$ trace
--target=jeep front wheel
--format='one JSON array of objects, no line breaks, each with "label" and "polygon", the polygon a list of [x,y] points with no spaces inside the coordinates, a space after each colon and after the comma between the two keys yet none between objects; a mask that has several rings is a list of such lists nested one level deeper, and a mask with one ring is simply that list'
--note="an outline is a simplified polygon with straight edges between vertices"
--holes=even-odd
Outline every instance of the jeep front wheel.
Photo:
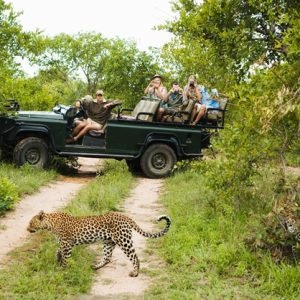
[{"label": "jeep front wheel", "polygon": [[22,140],[15,146],[13,154],[13,160],[16,165],[20,166],[27,163],[38,168],[43,168],[47,165],[49,158],[49,151],[48,146],[44,140],[40,138],[34,137],[29,137]]},{"label": "jeep front wheel", "polygon": [[145,175],[151,178],[160,178],[168,176],[172,170],[177,160],[174,150],[170,146],[163,144],[154,144],[149,146],[144,153],[141,158],[141,168]]}]

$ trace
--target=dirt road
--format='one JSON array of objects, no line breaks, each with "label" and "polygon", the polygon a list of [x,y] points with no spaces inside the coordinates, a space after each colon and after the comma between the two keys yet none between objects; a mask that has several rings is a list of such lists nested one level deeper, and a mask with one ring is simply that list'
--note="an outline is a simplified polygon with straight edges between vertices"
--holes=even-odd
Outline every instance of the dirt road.
[{"label": "dirt road", "polygon": [[[146,238],[134,232],[133,239],[135,248],[141,264],[140,276],[133,278],[128,276],[129,271],[133,268],[128,259],[119,248],[115,248],[113,255],[112,262],[98,271],[92,288],[90,296],[83,299],[121,299],[120,297],[127,297],[122,299],[129,299],[135,296],[141,296],[151,283],[151,279],[142,271],[151,268],[152,263],[156,266],[161,263],[158,258],[145,253],[146,245]],[[155,221],[159,215],[163,214],[163,209],[158,203],[159,193],[162,187],[163,181],[151,179],[141,178],[136,188],[132,191],[131,196],[126,199],[123,206],[124,213],[134,219],[140,227],[149,232],[159,231],[155,226]]]},{"label": "dirt road", "polygon": [[[25,230],[31,217],[41,210],[50,211],[54,211],[65,206],[70,199],[87,183],[89,179],[86,175],[91,174],[93,179],[95,173],[99,168],[99,163],[92,159],[84,159],[80,161],[82,176],[77,176],[74,178],[60,178],[60,180],[45,187],[35,194],[22,199],[14,211],[7,214],[4,218],[0,218],[0,268],[4,267],[8,252],[21,245],[30,234]],[[116,248],[113,253],[112,262],[101,269],[95,271],[95,279],[90,294],[80,297],[80,299],[118,299],[123,296],[127,297],[142,296],[151,283],[150,277],[146,275],[144,271],[161,263],[154,255],[146,254],[146,238],[134,232],[133,236],[135,249],[140,260],[141,266],[140,275],[135,278],[129,277],[128,273],[133,268],[129,260],[120,249]],[[136,188],[132,191],[130,196],[125,200],[122,208],[123,212],[134,219],[140,227],[146,231],[152,232],[159,231],[155,221],[158,216],[165,213],[163,209],[158,203],[158,198],[163,184],[162,180],[139,178]]]}]

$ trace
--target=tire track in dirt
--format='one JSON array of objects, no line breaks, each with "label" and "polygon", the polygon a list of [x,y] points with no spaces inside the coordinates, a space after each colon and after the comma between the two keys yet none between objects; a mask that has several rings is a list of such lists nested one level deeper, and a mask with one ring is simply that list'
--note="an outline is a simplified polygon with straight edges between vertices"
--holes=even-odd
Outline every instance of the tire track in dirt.
[{"label": "tire track in dirt", "polygon": [[[113,253],[112,262],[97,271],[90,295],[81,297],[78,299],[132,299],[132,297],[141,297],[148,288],[151,283],[151,278],[144,273],[143,270],[151,269],[161,263],[158,258],[151,254],[151,256],[145,252],[146,248],[146,238],[133,231],[133,238],[134,246],[140,261],[140,273],[138,277],[129,277],[129,273],[132,269],[132,264],[119,247],[116,247]],[[138,184],[129,197],[125,201],[122,207],[123,212],[130,217],[132,217],[141,228],[149,232],[155,232],[159,231],[155,221],[159,215],[163,214],[164,210],[162,206],[158,204],[159,194],[163,185],[163,180],[155,179],[140,178]],[[99,249],[99,256],[102,255]]]},{"label": "tire track in dirt", "polygon": [[4,266],[7,255],[10,251],[19,246],[25,241],[29,234],[26,229],[31,218],[40,211],[43,210],[49,212],[57,210],[64,207],[68,202],[90,179],[94,177],[95,173],[100,167],[99,160],[91,159],[81,159],[79,162],[82,166],[77,177],[72,177],[60,176],[59,180],[41,188],[37,193],[25,197],[18,203],[13,211],[7,213],[4,217],[0,218],[0,269]]}]

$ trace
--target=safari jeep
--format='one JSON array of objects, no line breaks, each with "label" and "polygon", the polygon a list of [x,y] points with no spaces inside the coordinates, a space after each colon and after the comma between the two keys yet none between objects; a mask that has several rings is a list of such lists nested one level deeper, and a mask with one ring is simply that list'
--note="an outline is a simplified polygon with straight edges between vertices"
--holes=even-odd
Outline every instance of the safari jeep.
[{"label": "safari jeep", "polygon": [[16,165],[22,165],[26,163],[39,167],[45,167],[49,161],[50,155],[57,155],[63,157],[75,157],[110,158],[120,160],[125,159],[130,169],[140,169],[147,177],[156,178],[164,177],[169,175],[177,161],[200,157],[203,149],[210,147],[210,137],[213,129],[223,128],[226,102],[220,109],[215,109],[212,113],[208,112],[202,123],[195,126],[188,125],[193,104],[181,111],[175,113],[167,119],[165,123],[155,121],[156,114],[159,106],[159,101],[155,99],[142,99],[133,110],[129,109],[123,109],[119,105],[116,119],[108,121],[105,134],[100,134],[93,132],[85,136],[75,144],[69,144],[65,142],[72,130],[74,118],[76,117],[75,109],[70,106],[58,105],[50,112],[18,110],[18,102],[13,103],[17,109],[15,113],[9,116],[5,115],[0,116],[0,152],[12,155],[13,161]]}]

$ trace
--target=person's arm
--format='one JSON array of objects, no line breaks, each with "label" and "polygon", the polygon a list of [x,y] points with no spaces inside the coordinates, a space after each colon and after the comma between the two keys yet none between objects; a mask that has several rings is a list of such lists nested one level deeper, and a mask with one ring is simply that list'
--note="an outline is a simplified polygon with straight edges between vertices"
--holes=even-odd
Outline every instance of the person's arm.
[{"label": "person's arm", "polygon": [[153,91],[153,85],[152,80],[145,89],[144,93],[146,94],[154,92]]},{"label": "person's arm", "polygon": [[167,99],[168,93],[167,94],[167,89],[164,87],[160,87],[156,89],[155,87],[156,95],[157,97],[164,101],[168,100]]},{"label": "person's arm", "polygon": [[169,102],[169,98],[172,93],[174,92],[173,88],[171,89],[170,90],[167,94],[166,99],[163,101],[168,102]]},{"label": "person's arm", "polygon": [[201,101],[201,95],[199,90],[198,87],[195,87],[195,93],[196,101],[197,99],[200,103]]},{"label": "person's arm", "polygon": [[188,91],[188,87],[187,84],[184,88],[183,93],[183,101],[187,101],[189,97]]},{"label": "person's arm", "polygon": [[107,102],[103,107],[107,109],[110,108],[112,109],[113,108],[118,105],[122,104],[122,101],[118,100],[109,100],[111,101],[107,101]]}]

